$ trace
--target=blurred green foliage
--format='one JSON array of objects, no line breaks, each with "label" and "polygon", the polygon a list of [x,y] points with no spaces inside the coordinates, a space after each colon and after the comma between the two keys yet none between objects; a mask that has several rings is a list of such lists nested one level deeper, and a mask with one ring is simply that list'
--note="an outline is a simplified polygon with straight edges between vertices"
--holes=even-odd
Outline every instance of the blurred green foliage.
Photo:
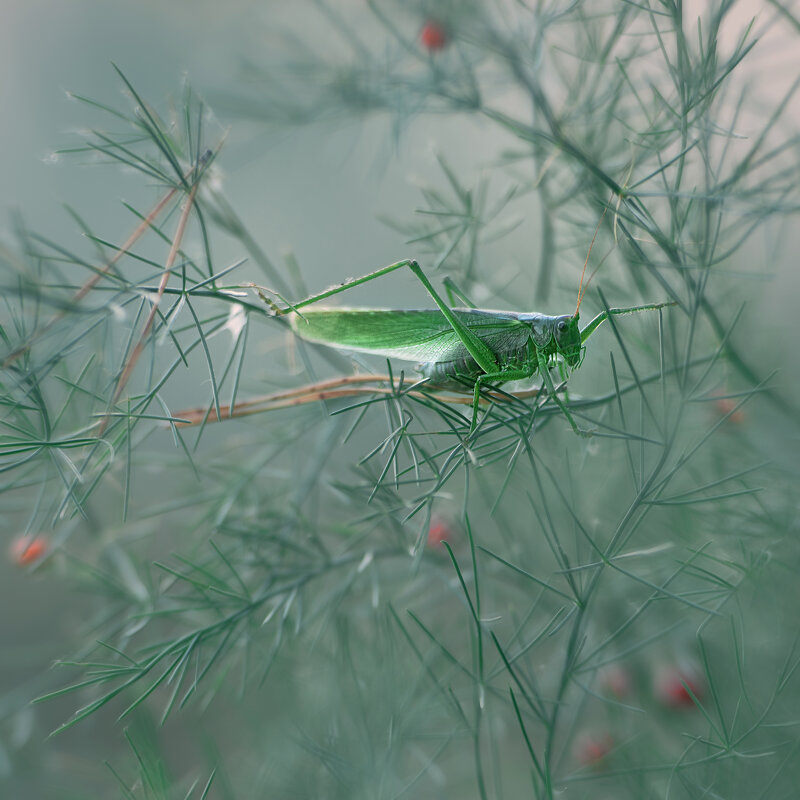
[{"label": "blurred green foliage", "polygon": [[[318,274],[249,228],[226,189],[227,131],[189,85],[168,103],[141,96],[131,75],[120,69],[124,104],[84,98],[90,131],[58,154],[114,166],[151,188],[149,202],[121,204],[130,235],[100,232],[87,213],[70,212],[85,241],[78,247],[16,225],[16,243],[2,251],[2,514],[15,533],[47,533],[50,548],[28,569],[52,598],[87,592],[79,631],[70,631],[61,668],[4,697],[0,768],[9,787],[36,786],[37,796],[78,796],[98,779],[64,763],[64,749],[87,727],[126,746],[104,784],[121,797],[666,797],[787,797],[797,784],[797,518],[795,505],[797,409],[791,382],[779,383],[781,318],[766,324],[741,311],[756,279],[793,261],[780,242],[798,207],[798,122],[788,117],[798,81],[779,94],[748,84],[748,64],[776,31],[793,43],[799,27],[790,10],[776,3],[754,24],[737,24],[731,3],[710,3],[696,18],[674,3],[367,3],[368,10],[319,0],[221,92],[216,107],[266,137],[378,119],[393,160],[419,124],[438,140],[414,210],[386,184],[389,223],[408,243],[383,261],[419,257],[436,283],[482,307],[572,313],[582,263],[600,219],[589,269],[600,266],[582,309],[673,300],[663,313],[613,319],[590,340],[584,365],[568,381],[570,408],[596,436],[580,440],[547,396],[495,398],[474,437],[459,406],[414,384],[408,365],[358,361],[359,371],[393,371],[352,394],[322,394],[319,381],[351,375],[351,360],[292,338],[251,287],[253,279],[290,301],[363,272],[357,251],[328,254]],[[471,166],[453,152],[448,136],[460,129],[485,145]],[[47,746],[32,715],[57,707],[65,720]],[[402,278],[385,277],[363,303],[387,308]],[[777,243],[766,266],[747,257],[756,235]],[[312,238],[324,223],[297,207]],[[267,412],[246,404],[268,387]],[[27,778],[32,763],[47,777]]]}]

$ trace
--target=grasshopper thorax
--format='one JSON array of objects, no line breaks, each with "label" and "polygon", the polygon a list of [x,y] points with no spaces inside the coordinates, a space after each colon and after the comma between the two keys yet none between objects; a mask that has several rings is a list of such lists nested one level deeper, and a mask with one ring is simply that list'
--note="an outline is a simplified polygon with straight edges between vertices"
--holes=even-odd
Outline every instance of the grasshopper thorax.
[{"label": "grasshopper thorax", "polygon": [[553,316],[532,312],[525,314],[519,314],[518,319],[531,325],[531,339],[536,348],[548,359],[560,355],[569,367],[576,367],[581,360],[582,344],[581,332],[578,326],[580,316],[577,312],[573,315]]}]

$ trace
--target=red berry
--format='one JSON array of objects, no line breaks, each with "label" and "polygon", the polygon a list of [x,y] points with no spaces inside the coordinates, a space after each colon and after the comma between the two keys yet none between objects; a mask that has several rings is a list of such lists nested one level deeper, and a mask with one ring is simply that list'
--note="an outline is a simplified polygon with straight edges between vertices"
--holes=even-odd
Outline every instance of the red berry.
[{"label": "red berry", "polygon": [[575,755],[577,760],[581,765],[594,767],[595,769],[602,767],[604,760],[613,748],[615,742],[609,732],[603,732],[602,733],[587,735],[580,738],[577,743],[575,750]]},{"label": "red berry", "polygon": [[720,416],[727,416],[727,422],[736,425],[740,425],[744,423],[746,419],[745,413],[741,409],[734,410],[737,404],[735,400],[725,397],[719,397],[714,402],[715,409]]},{"label": "red berry", "polygon": [[695,702],[691,695],[700,700],[703,694],[701,682],[693,672],[675,667],[662,671],[658,676],[655,689],[656,697],[662,705],[672,709],[691,708],[695,706]]},{"label": "red berry", "polygon": [[41,559],[46,553],[48,549],[48,543],[46,538],[41,536],[32,537],[23,535],[20,535],[13,540],[10,549],[10,557],[17,565],[22,566],[30,565]]},{"label": "red berry", "polygon": [[603,669],[599,676],[599,680],[600,686],[604,693],[621,700],[629,695],[631,691],[631,676],[628,670],[619,665],[612,665]]},{"label": "red berry", "polygon": [[441,24],[432,20],[428,20],[421,30],[419,36],[420,44],[427,50],[433,52],[441,50],[445,47],[448,41],[448,37],[445,30]]},{"label": "red berry", "polygon": [[443,541],[448,541],[452,539],[452,531],[449,525],[443,520],[434,518],[431,522],[428,533],[427,541],[428,547],[441,547]]}]

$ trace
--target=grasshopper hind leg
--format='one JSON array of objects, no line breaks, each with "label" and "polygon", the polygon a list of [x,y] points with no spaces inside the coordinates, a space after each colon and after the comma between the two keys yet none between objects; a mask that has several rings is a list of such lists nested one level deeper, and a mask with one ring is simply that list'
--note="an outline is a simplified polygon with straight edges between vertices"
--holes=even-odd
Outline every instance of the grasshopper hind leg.
[{"label": "grasshopper hind leg", "polygon": [[479,410],[480,393],[485,384],[504,383],[530,378],[536,371],[537,367],[534,363],[522,367],[500,371],[492,373],[485,373],[480,375],[476,378],[473,397],[473,411],[470,429],[470,435],[474,431],[477,425],[477,421]]}]

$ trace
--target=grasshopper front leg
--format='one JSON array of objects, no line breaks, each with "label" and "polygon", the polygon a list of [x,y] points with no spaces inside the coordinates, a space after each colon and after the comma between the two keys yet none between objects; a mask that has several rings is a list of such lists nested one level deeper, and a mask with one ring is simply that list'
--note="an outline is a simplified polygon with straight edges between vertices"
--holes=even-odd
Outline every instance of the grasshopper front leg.
[{"label": "grasshopper front leg", "polygon": [[593,435],[592,431],[579,428],[568,409],[557,395],[550,375],[546,358],[541,351],[537,352],[538,367],[549,395],[564,414],[571,426],[575,434],[587,438]]},{"label": "grasshopper front leg", "polygon": [[630,314],[648,310],[656,310],[676,305],[678,304],[672,300],[668,302],[646,304],[632,307],[622,308],[610,308],[599,313],[581,332],[581,342],[585,343],[597,327],[603,322],[611,316]]}]

